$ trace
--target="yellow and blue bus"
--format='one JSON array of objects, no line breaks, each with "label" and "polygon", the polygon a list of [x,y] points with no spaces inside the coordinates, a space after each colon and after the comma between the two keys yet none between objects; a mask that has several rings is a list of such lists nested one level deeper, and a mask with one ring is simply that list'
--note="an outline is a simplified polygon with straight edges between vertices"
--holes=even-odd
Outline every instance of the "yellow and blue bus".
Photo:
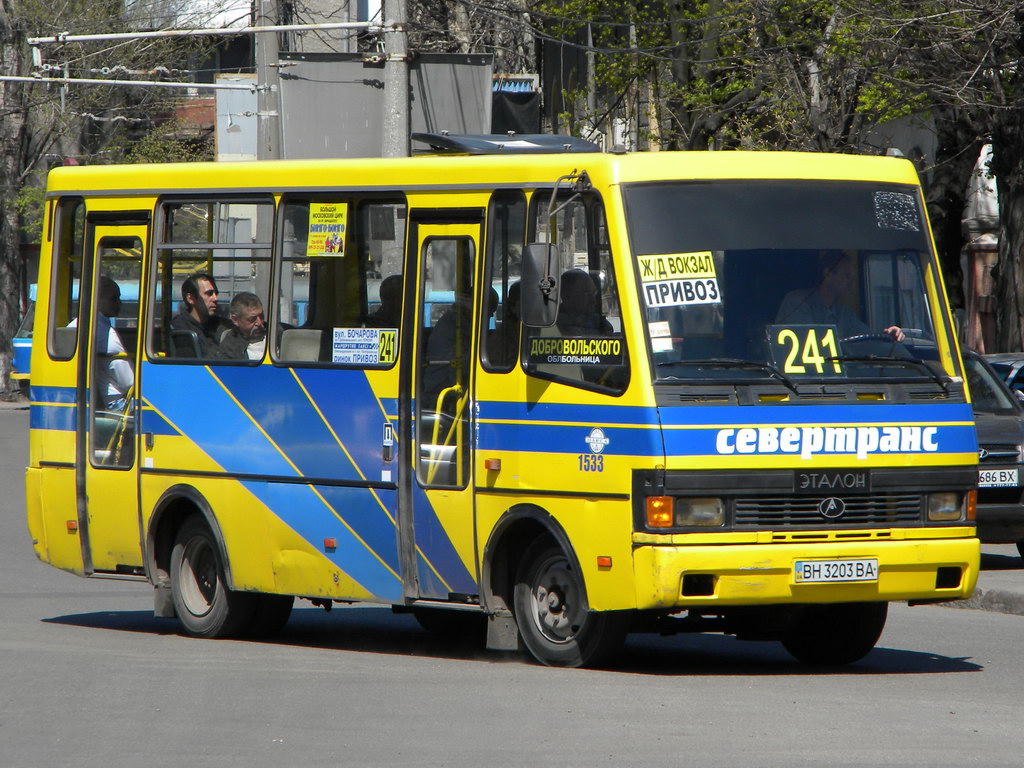
[{"label": "yellow and blue bus", "polygon": [[[980,552],[973,519],[978,451],[970,402],[917,176],[909,161],[887,157],[767,152],[607,153],[563,137],[496,141],[426,136],[436,151],[414,158],[58,168],[49,174],[32,366],[28,525],[39,559],[82,576],[120,575],[152,582],[157,616],[176,617],[187,634],[204,637],[265,635],[283,627],[297,597],[321,606],[366,601],[413,613],[429,629],[478,633],[493,650],[524,649],[543,664],[573,666],[606,660],[631,632],[720,632],[781,642],[796,658],[813,663],[849,664],[875,647],[891,601],[934,602],[968,597],[977,579]],[[250,337],[243,357],[228,357],[209,320],[183,327],[182,281],[193,272],[210,277],[223,305],[242,292],[258,296],[266,316],[266,338]],[[139,302],[108,308],[100,292],[110,282],[140,285]],[[134,380],[116,406],[108,395],[111,366],[128,362]]]}]

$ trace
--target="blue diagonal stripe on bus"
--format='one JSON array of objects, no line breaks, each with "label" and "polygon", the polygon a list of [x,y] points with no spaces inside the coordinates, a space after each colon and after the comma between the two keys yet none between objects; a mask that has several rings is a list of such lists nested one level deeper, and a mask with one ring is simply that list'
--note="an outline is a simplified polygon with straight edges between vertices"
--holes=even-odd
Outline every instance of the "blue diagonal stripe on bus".
[{"label": "blue diagonal stripe on bus", "polygon": [[[350,405],[349,418],[342,431],[335,430],[338,437],[334,436],[288,369],[263,366],[252,368],[222,366],[215,369],[215,373],[239,402],[261,426],[302,475],[308,477],[353,480],[363,479],[338,442],[352,435],[360,435],[360,443],[369,441],[370,435],[359,429],[358,419],[361,409],[358,403]],[[352,397],[358,398],[358,381],[353,376],[347,380],[338,378],[329,399],[341,399],[348,405]],[[380,440],[377,436],[377,461],[376,474],[379,479]],[[362,384],[366,387],[365,377],[360,373]],[[316,399],[317,407],[326,400]],[[372,433],[376,436],[381,433],[378,428]]]},{"label": "blue diagonal stripe on bus", "polygon": [[[199,366],[179,366],[174,377],[148,377],[146,394],[148,400],[227,472],[295,476],[294,470],[228,395],[207,369]],[[338,538],[338,549],[330,556],[342,570],[373,594],[389,600],[401,597],[400,581],[381,562],[331,511],[309,486],[246,480],[245,485],[273,512],[318,549],[322,550],[324,537]],[[367,489],[366,498],[373,498]]]},{"label": "blue diagonal stripe on bus", "polygon": [[384,489],[373,492],[368,489],[317,485],[317,490],[326,501],[366,544],[372,550],[394,570],[400,573],[400,564],[398,554],[398,539],[396,526],[386,514],[380,503],[387,505],[389,509],[396,509],[395,491]]},{"label": "blue diagonal stripe on bus", "polygon": [[[318,404],[327,420],[341,437],[351,435],[353,439],[346,441],[346,448],[369,477],[380,471],[384,416],[364,374],[360,371],[346,371],[315,369],[299,371],[299,376],[310,395]],[[423,491],[414,483],[414,512],[417,545],[453,592],[476,593],[476,582],[465,566]],[[343,381],[349,386],[338,386]]]},{"label": "blue diagonal stripe on bus", "polygon": [[[296,472],[228,395],[209,370],[201,366],[178,366],[173,377],[150,376],[145,381],[147,400],[228,472],[296,476]],[[338,371],[307,370],[302,372],[303,382],[339,437],[355,436],[354,442],[345,444],[353,456],[376,462],[366,473],[368,477],[379,476],[383,416],[375,429],[353,429],[353,412],[381,413],[363,372],[346,370],[348,388],[339,387]],[[416,489],[417,541],[425,556],[453,591],[471,593],[476,592],[475,581],[465,567],[423,493]],[[243,372],[252,388],[254,368],[231,368],[233,375],[224,376],[230,366],[221,366],[215,371],[227,387],[241,392],[241,385],[233,386]],[[260,365],[260,373],[265,370],[278,372],[260,376],[260,383],[278,382],[275,376],[292,376],[287,370]],[[295,386],[275,389],[307,402],[305,394]],[[289,509],[271,508],[280,518],[290,524],[291,516]],[[316,546],[322,545],[322,535],[310,541]],[[383,533],[364,538],[379,541]],[[380,519],[392,525],[382,511]]]},{"label": "blue diagonal stripe on bus", "polygon": [[[310,486],[257,481],[243,481],[246,488],[315,548],[322,552],[324,538],[334,538],[338,542],[335,551],[324,553],[337,567],[375,596],[389,602],[400,602],[402,597],[401,579],[385,567],[348,528],[326,510],[323,502]],[[368,498],[370,492],[364,491]]]},{"label": "blue diagonal stripe on bus", "polygon": [[[417,562],[418,593],[421,597],[445,600],[449,598],[449,587],[440,581],[434,571],[422,556],[418,555]],[[468,590],[452,587],[450,591],[468,594],[475,594],[475,588]]]},{"label": "blue diagonal stripe on bus", "polygon": [[295,371],[310,396],[320,409],[326,420],[343,441],[350,455],[368,478],[378,477],[382,466],[383,434],[386,418],[381,404],[376,397],[364,372],[360,370],[306,369]]},{"label": "blue diagonal stripe on bus", "polygon": [[156,435],[179,435],[180,433],[169,423],[165,417],[151,408],[147,408],[143,407],[139,413],[140,423],[140,432],[144,434],[149,433]]},{"label": "blue diagonal stripe on bus", "polygon": [[[473,594],[477,592],[476,580],[467,569],[432,507],[423,489],[415,481],[413,485],[414,511],[414,527],[417,547],[421,550],[446,583],[450,591],[468,594]],[[472,511],[466,510],[465,520],[467,525],[472,518]],[[448,597],[440,594],[435,596]]]},{"label": "blue diagonal stripe on bus", "polygon": [[172,375],[147,375],[144,367],[144,391],[146,399],[188,438],[194,442],[228,473],[296,476],[296,472],[224,390],[205,366],[176,366]]}]

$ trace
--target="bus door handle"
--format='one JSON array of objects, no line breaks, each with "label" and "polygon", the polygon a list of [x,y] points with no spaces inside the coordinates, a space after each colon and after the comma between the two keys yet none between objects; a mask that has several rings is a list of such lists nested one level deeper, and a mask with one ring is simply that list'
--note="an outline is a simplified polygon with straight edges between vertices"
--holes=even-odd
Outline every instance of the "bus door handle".
[{"label": "bus door handle", "polygon": [[146,432],[144,435],[145,450],[152,450],[154,446],[154,433],[150,432]]}]

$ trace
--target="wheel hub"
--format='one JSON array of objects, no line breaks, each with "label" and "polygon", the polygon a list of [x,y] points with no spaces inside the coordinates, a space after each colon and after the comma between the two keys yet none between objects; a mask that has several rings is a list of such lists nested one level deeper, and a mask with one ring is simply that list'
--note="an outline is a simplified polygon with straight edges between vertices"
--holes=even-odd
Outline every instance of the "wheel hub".
[{"label": "wheel hub", "polygon": [[186,548],[182,563],[185,576],[182,580],[181,591],[182,598],[189,612],[196,616],[203,616],[209,612],[214,601],[217,587],[217,562],[206,543],[195,539]]},{"label": "wheel hub", "polygon": [[572,577],[567,568],[566,563],[562,562],[549,564],[539,575],[538,582],[534,592],[534,615],[538,628],[549,641],[562,643],[567,642],[574,637],[579,628],[580,602]]}]

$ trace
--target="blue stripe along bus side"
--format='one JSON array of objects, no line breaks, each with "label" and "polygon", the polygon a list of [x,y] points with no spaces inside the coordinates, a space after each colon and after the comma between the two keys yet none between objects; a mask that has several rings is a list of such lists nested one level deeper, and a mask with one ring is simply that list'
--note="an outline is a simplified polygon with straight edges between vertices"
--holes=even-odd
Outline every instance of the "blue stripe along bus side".
[{"label": "blue stripe along bus side", "polygon": [[[478,449],[484,450],[577,454],[591,450],[585,439],[595,427],[600,427],[609,441],[604,449],[607,454],[634,456],[658,456],[661,452],[661,437],[668,455],[721,456],[717,444],[720,430],[747,427],[783,428],[789,426],[802,427],[876,427],[915,425],[934,427],[935,453],[972,453],[977,451],[971,406],[963,404],[853,405],[707,407],[667,408],[565,404],[547,404],[542,408],[513,403],[479,403]],[[924,452],[923,447],[908,452]],[[656,429],[663,422],[663,431]]]}]

